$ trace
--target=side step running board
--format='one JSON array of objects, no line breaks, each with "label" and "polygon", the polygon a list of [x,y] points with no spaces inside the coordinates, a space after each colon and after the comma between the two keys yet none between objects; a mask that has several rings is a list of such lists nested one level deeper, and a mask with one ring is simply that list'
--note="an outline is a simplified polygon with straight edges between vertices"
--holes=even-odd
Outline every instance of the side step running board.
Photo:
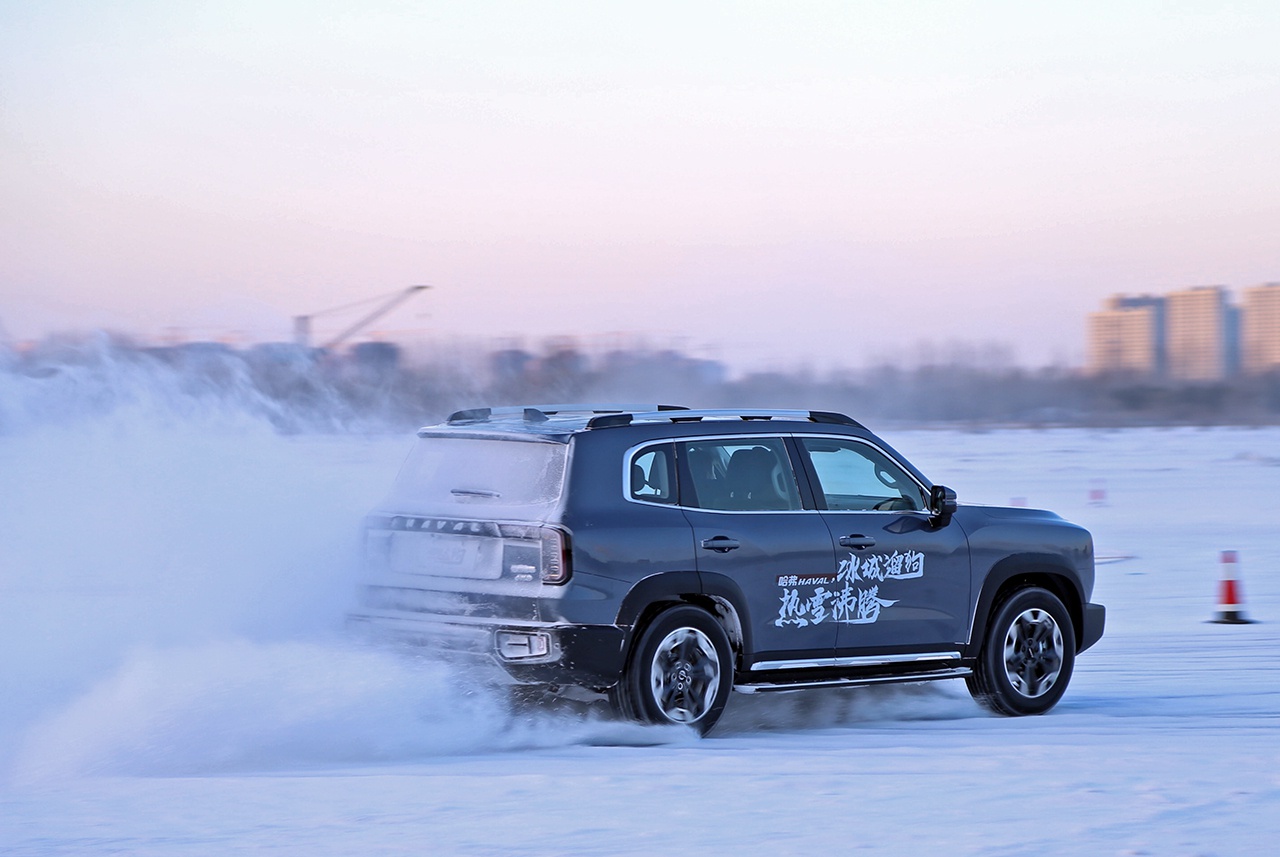
[{"label": "side step running board", "polygon": [[771,692],[779,692],[844,686],[851,687],[885,683],[917,682],[942,679],[966,677],[972,674],[972,670],[966,666],[932,671],[867,677],[827,679],[779,683],[735,684],[733,689],[738,692],[749,694]]}]

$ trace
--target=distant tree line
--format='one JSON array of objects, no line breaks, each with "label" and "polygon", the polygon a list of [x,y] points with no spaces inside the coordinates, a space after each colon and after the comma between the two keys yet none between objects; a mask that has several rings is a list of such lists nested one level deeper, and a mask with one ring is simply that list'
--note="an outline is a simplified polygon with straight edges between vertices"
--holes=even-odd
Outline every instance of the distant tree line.
[{"label": "distant tree line", "polygon": [[479,405],[600,402],[677,404],[698,407],[765,407],[837,410],[869,423],[907,425],[1032,426],[1194,424],[1280,424],[1280,372],[1211,384],[1183,384],[1118,377],[1092,377],[1064,368],[1030,370],[1012,365],[997,354],[950,353],[911,367],[891,364],[823,373],[807,370],[756,372],[733,377],[721,362],[689,356],[676,349],[637,347],[592,353],[565,339],[539,348],[488,349],[481,345],[445,350],[431,357],[409,361],[392,346],[358,348],[340,355],[282,345],[239,350],[209,342],[159,348],[140,347],[120,336],[97,335],[89,337],[54,336],[20,352],[0,349],[0,428],[25,420],[42,421],[163,399],[165,406],[247,412],[262,416],[284,431],[405,428],[441,420],[454,410]]}]

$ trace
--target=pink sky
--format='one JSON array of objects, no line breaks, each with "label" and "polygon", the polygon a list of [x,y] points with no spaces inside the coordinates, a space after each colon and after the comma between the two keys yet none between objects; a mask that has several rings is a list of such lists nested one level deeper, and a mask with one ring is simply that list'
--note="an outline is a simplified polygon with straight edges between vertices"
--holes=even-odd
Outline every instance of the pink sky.
[{"label": "pink sky", "polygon": [[1084,315],[1110,293],[1220,283],[1239,288],[1280,277],[1280,7],[1273,3],[930,3],[372,3],[237,2],[0,4],[0,338],[25,339],[58,329],[108,327],[156,337],[172,326],[203,337],[239,331],[258,339],[287,339],[291,317],[421,282],[436,286],[379,325],[427,338],[639,331],[747,365],[850,365],[919,353],[924,342],[1004,343],[1027,365],[1083,360]]}]

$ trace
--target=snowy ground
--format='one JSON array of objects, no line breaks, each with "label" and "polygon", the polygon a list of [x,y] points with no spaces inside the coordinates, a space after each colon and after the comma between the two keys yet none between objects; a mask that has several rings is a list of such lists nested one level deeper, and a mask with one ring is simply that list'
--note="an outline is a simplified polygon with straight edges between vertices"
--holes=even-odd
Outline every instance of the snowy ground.
[{"label": "snowy ground", "polygon": [[[1002,719],[978,710],[959,683],[751,697],[734,695],[722,726],[709,739],[552,713],[513,714],[482,689],[441,667],[349,645],[337,633],[349,593],[355,524],[389,482],[408,440],[382,437],[282,436],[251,420],[191,418],[144,411],[92,422],[18,425],[0,442],[0,854],[497,854],[805,853],[1230,855],[1268,853],[1280,838],[1280,535],[1273,495],[1280,472],[1280,430],[895,431],[888,438],[933,478],[955,487],[964,501],[1047,506],[1093,529],[1100,555],[1129,558],[1100,566],[1096,597],[1110,609],[1107,636],[1081,659],[1065,700],[1044,718]],[[1213,625],[1219,550],[1239,550],[1250,625]],[[1105,490],[1105,505],[1090,505],[1093,490]]]}]

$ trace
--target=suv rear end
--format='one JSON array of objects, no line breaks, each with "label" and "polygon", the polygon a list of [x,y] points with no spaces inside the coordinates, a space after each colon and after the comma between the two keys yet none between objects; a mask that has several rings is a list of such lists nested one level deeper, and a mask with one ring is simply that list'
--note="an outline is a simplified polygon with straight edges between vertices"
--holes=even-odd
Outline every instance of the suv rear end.
[{"label": "suv rear end", "polygon": [[565,524],[568,473],[582,416],[557,419],[555,409],[529,420],[526,410],[459,412],[445,425],[423,429],[388,495],[365,520],[365,579],[360,608],[348,616],[349,627],[367,637],[402,642],[444,654],[497,662],[519,681],[602,685],[601,677],[621,669],[622,632],[610,624],[618,603],[600,593],[577,597],[582,601],[610,601],[612,608],[599,615],[600,624],[568,620],[564,600],[574,598],[571,535]]}]

